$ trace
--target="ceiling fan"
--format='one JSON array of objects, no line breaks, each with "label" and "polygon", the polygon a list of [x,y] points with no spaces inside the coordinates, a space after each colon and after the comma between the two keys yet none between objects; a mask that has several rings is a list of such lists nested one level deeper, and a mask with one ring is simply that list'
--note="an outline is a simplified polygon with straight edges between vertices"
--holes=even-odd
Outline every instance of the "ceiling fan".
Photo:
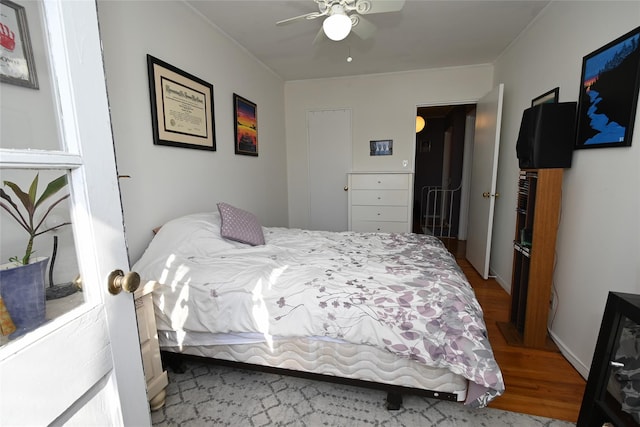
[{"label": "ceiling fan", "polygon": [[[370,37],[375,30],[375,26],[370,22],[360,15],[400,11],[403,7],[406,0],[312,0],[318,5],[319,11],[309,13],[279,21],[275,24],[282,25],[302,20],[311,20],[322,17],[326,17],[323,22],[323,26],[319,33],[320,36],[324,33],[328,38],[334,41],[340,41],[346,38],[352,30],[360,37],[364,39]],[[315,43],[319,37],[316,37]]]}]

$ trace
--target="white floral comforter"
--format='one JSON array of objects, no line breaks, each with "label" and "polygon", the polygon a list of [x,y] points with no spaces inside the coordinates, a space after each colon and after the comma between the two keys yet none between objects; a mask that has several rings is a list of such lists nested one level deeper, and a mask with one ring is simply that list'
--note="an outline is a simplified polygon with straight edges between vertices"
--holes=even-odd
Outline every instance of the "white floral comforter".
[{"label": "white floral comforter", "polygon": [[472,406],[483,406],[504,391],[503,379],[488,340],[482,310],[469,283],[451,255],[435,237],[411,234],[340,233],[264,227],[266,245],[253,247],[220,238],[218,213],[204,213],[179,218],[164,225],[134,268],[145,280],[156,280],[164,285],[154,293],[158,330],[228,333],[257,332],[269,337],[325,336],[359,344],[370,344],[430,366],[445,367],[475,383]]}]

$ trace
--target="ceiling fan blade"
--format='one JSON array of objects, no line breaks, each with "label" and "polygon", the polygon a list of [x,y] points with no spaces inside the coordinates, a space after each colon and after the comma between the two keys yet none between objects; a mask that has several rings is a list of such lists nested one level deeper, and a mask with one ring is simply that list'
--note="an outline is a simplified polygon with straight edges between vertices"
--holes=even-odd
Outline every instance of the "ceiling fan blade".
[{"label": "ceiling fan blade", "polygon": [[368,20],[362,17],[357,15],[352,15],[352,31],[359,37],[364,40],[368,39],[374,34],[377,29],[375,25]]},{"label": "ceiling fan blade", "polygon": [[286,19],[276,22],[276,25],[283,25],[291,23],[296,21],[305,19],[308,20],[314,19],[324,15],[323,14],[319,12],[313,12],[306,14]]},{"label": "ceiling fan blade", "polygon": [[360,14],[370,14],[391,12],[400,11],[404,6],[406,0],[357,0],[355,7],[356,12]]}]

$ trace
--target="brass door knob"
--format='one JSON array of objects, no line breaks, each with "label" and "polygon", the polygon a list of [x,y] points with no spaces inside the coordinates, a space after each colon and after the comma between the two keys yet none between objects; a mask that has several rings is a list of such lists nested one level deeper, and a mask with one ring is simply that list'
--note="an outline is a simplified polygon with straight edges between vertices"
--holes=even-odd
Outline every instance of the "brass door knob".
[{"label": "brass door knob", "polygon": [[482,194],[483,198],[487,198],[490,197],[490,193],[488,192],[483,192]]},{"label": "brass door knob", "polygon": [[123,290],[129,293],[135,292],[138,288],[140,284],[140,275],[136,272],[131,272],[124,274],[122,270],[114,270],[109,274],[108,281],[108,288],[109,292],[113,295],[117,295]]}]

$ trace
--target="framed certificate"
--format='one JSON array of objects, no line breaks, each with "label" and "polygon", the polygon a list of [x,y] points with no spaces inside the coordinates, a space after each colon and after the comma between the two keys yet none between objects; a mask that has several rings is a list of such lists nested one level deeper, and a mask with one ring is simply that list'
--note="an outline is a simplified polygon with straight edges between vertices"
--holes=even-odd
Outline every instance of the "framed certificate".
[{"label": "framed certificate", "polygon": [[147,58],[154,144],[216,151],[216,146],[213,95],[213,86],[205,81],[181,70],[148,54]]}]

